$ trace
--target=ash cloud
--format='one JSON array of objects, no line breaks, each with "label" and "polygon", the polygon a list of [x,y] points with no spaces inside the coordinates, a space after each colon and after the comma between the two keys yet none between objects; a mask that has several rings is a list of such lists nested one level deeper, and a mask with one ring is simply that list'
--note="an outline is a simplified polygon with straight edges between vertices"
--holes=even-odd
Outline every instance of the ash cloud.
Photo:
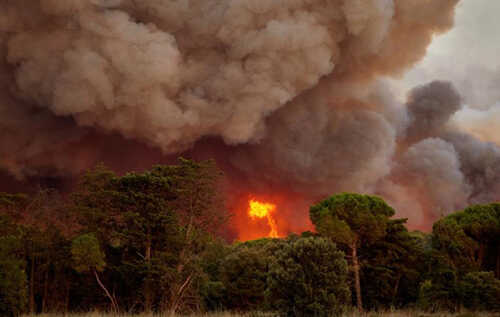
[{"label": "ash cloud", "polygon": [[456,114],[461,107],[461,98],[450,83],[437,81],[411,90],[405,105],[397,100],[382,76],[400,76],[422,58],[434,35],[453,27],[454,8],[459,0],[425,1],[361,0],[209,0],[205,1],[175,0],[20,0],[0,2],[0,168],[19,178],[35,175],[54,174],[71,178],[100,159],[122,170],[169,159],[182,153],[198,157],[215,157],[228,176],[233,201],[245,193],[274,193],[288,198],[286,216],[290,230],[300,229],[308,210],[294,209],[293,205],[304,206],[336,191],[355,191],[380,194],[396,206],[400,215],[408,216],[415,227],[424,227],[441,213],[447,213],[468,203],[498,198],[498,148],[456,128]]},{"label": "ash cloud", "polygon": [[408,113],[410,122],[408,127],[406,136],[409,140],[414,141],[438,134],[446,125],[454,114],[462,107],[461,102],[461,97],[450,82],[435,81],[426,85],[420,86],[415,88],[410,92],[406,106]]}]

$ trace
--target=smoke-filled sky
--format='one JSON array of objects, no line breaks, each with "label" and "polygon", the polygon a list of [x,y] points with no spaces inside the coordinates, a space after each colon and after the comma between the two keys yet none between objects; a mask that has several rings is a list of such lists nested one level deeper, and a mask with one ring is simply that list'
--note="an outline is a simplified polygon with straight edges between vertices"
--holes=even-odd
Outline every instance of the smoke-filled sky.
[{"label": "smoke-filled sky", "polygon": [[455,24],[452,30],[437,37],[429,47],[426,57],[405,75],[404,80],[395,81],[394,85],[399,85],[399,91],[403,92],[418,84],[433,78],[452,81],[464,99],[464,109],[456,115],[454,119],[461,127],[481,138],[500,144],[500,131],[496,123],[500,118],[500,60],[499,56],[500,50],[500,24],[495,14],[500,11],[500,2],[484,0],[463,0],[457,5]]},{"label": "smoke-filled sky", "polygon": [[[482,0],[461,0],[457,6],[454,27],[448,32],[437,36],[429,47],[425,57],[407,73],[404,80],[398,80],[394,83],[401,85],[401,90],[407,90],[419,83],[430,78],[440,78],[452,81],[460,88],[462,94],[466,94],[470,102],[476,104],[475,107],[487,107],[489,103],[493,103],[499,100],[500,93],[496,96],[492,96],[495,91],[493,83],[495,73],[499,73],[500,61],[498,54],[500,50],[500,40],[499,23],[495,13],[500,11],[500,3],[496,1]],[[485,74],[479,74],[482,70]]]},{"label": "smoke-filled sky", "polygon": [[248,237],[243,231],[249,221],[244,208],[250,196],[274,201],[278,206],[277,222],[281,234],[308,228],[308,205],[336,192],[353,191],[380,195],[396,208],[398,217],[407,217],[412,228],[428,229],[432,221],[467,204],[497,200],[500,196],[500,152],[497,119],[500,115],[498,36],[495,15],[500,5],[488,0],[209,0],[202,1],[182,0],[4,0],[0,2],[0,162],[2,188],[48,180],[54,185],[69,184],[83,171],[101,160],[118,171],[139,169],[183,155],[196,158],[215,158],[227,177],[228,207],[234,212],[235,236]]}]

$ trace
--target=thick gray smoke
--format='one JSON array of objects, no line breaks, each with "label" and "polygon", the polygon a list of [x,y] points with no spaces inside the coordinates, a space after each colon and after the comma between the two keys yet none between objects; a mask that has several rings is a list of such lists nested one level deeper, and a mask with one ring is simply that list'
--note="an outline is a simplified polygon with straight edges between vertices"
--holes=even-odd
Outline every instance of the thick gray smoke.
[{"label": "thick gray smoke", "polygon": [[461,102],[459,94],[455,90],[449,82],[436,81],[427,85],[415,88],[411,91],[408,97],[408,101],[406,106],[409,116],[410,122],[407,131],[406,137],[410,140],[415,141],[426,137],[435,135],[443,129],[450,119],[461,107]]},{"label": "thick gray smoke", "polygon": [[471,186],[472,191],[469,197],[470,202],[475,203],[481,203],[491,201],[496,201],[500,200],[500,149],[496,144],[482,141],[473,136],[464,133],[451,131],[441,136],[443,139],[451,143],[455,148],[461,163],[461,169],[466,179],[467,184]]},{"label": "thick gray smoke", "polygon": [[[378,189],[383,196],[387,196],[406,217],[425,226],[428,221],[462,208],[469,204],[496,201],[500,199],[500,149],[496,144],[483,141],[473,135],[461,131],[466,124],[459,128],[456,124],[457,118],[453,116],[460,109],[459,115],[463,112],[460,108],[460,98],[456,91],[448,82],[433,82],[425,86],[415,88],[409,95],[406,108],[411,119],[406,133],[399,143],[399,153],[395,157],[395,167]],[[490,135],[495,135],[495,127],[491,126]],[[470,119],[460,119],[470,124]]]},{"label": "thick gray smoke", "polygon": [[0,6],[0,167],[19,178],[38,174],[76,175],[99,160],[120,161],[106,156],[122,151],[121,156],[149,163],[161,155],[135,142],[141,142],[159,150],[166,156],[174,156],[185,151],[216,157],[226,171],[236,193],[261,192],[300,193],[289,199],[308,203],[337,191],[356,191],[381,194],[396,206],[400,215],[408,216],[416,227],[424,227],[429,220],[468,203],[498,197],[494,182],[499,175],[494,166],[500,157],[498,148],[456,130],[452,118],[461,105],[460,97],[450,84],[441,81],[417,88],[409,94],[407,104],[400,104],[380,76],[400,75],[422,58],[433,36],[452,27],[456,0],[425,1],[417,0],[128,0],[2,0]]}]

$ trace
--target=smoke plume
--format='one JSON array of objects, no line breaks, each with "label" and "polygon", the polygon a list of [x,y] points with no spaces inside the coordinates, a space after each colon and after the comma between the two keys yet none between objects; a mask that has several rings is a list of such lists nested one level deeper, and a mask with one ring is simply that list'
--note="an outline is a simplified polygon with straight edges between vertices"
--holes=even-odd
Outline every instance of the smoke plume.
[{"label": "smoke plume", "polygon": [[452,28],[456,0],[427,1],[361,0],[67,0],[4,0],[0,5],[0,168],[19,179],[36,176],[54,175],[70,179],[101,160],[120,170],[139,168],[183,154],[199,158],[214,157],[225,171],[229,184],[229,205],[238,213],[241,198],[250,194],[276,198],[281,209],[277,224],[288,231],[307,228],[307,205],[337,191],[355,191],[380,194],[394,204],[399,214],[409,218],[413,227],[424,228],[435,218],[471,202],[497,199],[500,155],[499,148],[457,128],[454,114],[461,109],[461,97],[450,83],[437,81],[410,91],[406,105],[396,99],[382,76],[400,76],[423,57],[434,35]]}]

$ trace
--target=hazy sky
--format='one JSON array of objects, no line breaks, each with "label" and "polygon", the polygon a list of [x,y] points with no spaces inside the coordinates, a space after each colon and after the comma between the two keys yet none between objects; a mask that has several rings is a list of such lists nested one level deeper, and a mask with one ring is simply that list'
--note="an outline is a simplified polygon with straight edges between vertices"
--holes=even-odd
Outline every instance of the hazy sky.
[{"label": "hazy sky", "polygon": [[500,36],[500,22],[498,18],[500,11],[500,0],[462,0],[457,9],[456,14],[455,27],[446,34],[437,36],[429,48],[427,55],[413,70],[409,71],[403,80],[396,80],[395,84],[399,91],[404,92],[417,85],[437,79],[453,81],[464,97],[466,103],[475,108],[488,108],[500,100]]},{"label": "hazy sky", "polygon": [[407,92],[415,86],[424,84],[436,79],[452,81],[463,97],[464,108],[454,116],[453,121],[462,129],[484,140],[500,144],[500,127],[497,123],[500,119],[500,21],[498,17],[500,10],[500,0],[462,0],[457,9],[456,14],[455,27],[447,33],[436,37],[428,50],[427,56],[406,75],[403,80],[393,80],[395,91],[404,100]]},{"label": "hazy sky", "polygon": [[456,14],[456,24],[453,30],[443,35],[436,38],[434,42],[430,47],[428,53],[428,57],[424,60],[423,64],[432,64],[433,62],[442,58],[451,58],[450,63],[482,64],[488,66],[496,66],[500,65],[500,22],[498,18],[500,10],[500,1],[496,0],[462,0],[458,7]]}]

